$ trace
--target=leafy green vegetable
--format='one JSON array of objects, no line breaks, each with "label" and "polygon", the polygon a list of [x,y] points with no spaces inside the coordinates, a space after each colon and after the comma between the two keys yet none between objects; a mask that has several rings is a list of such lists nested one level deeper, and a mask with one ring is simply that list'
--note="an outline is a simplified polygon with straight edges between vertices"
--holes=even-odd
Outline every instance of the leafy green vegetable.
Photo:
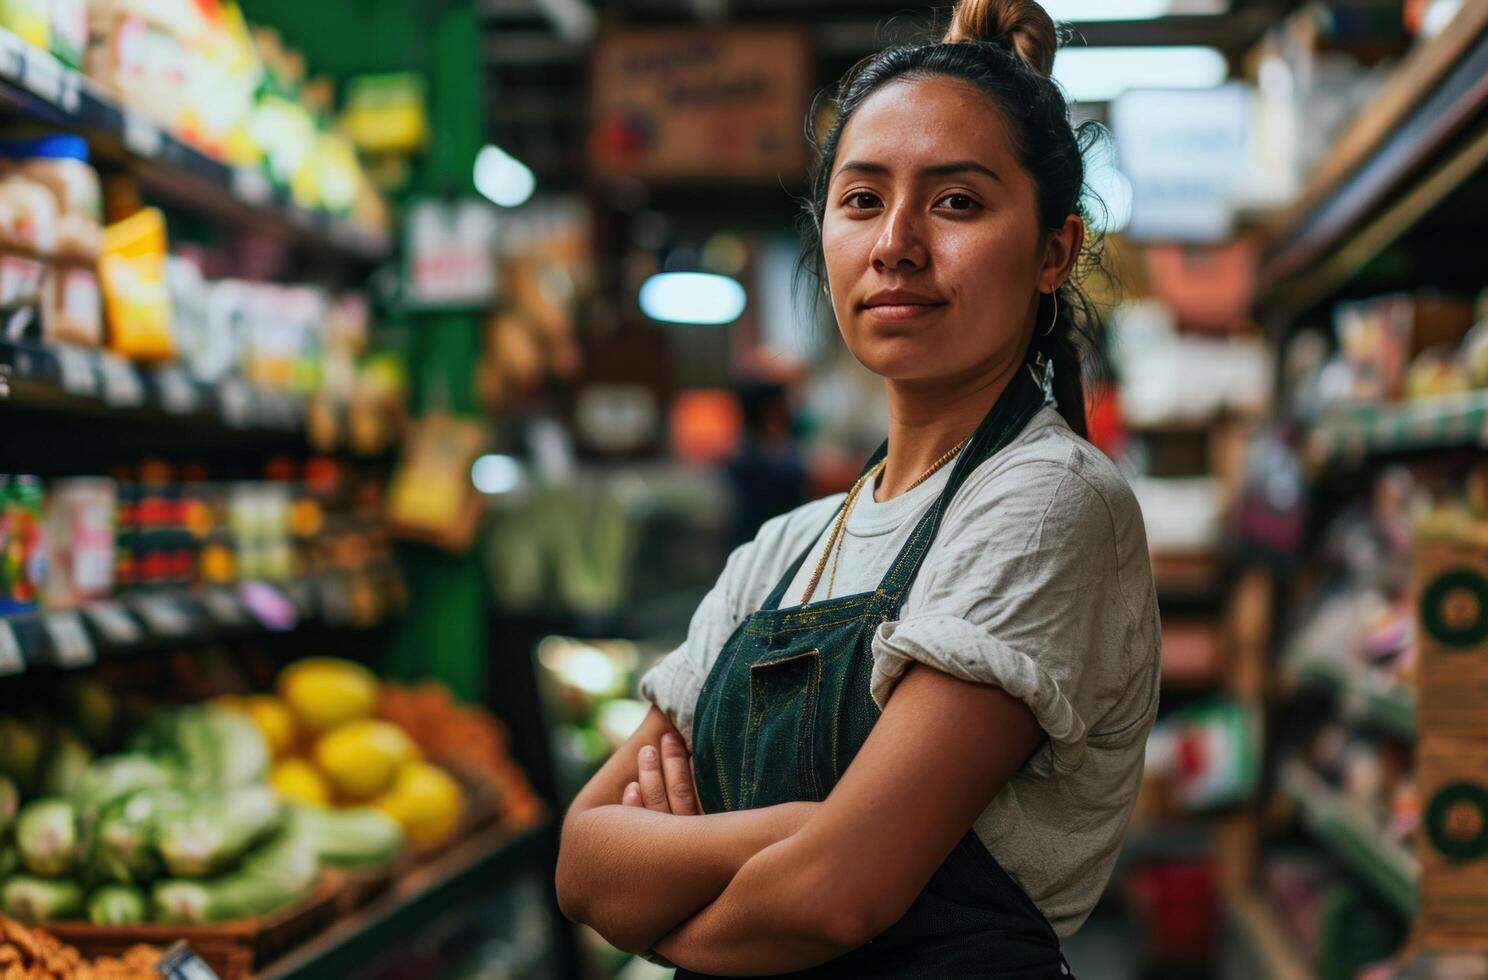
[{"label": "leafy green vegetable", "polygon": [[267,785],[249,785],[222,789],[195,797],[184,807],[157,814],[155,822],[155,844],[171,875],[193,877],[211,875],[233,865],[251,847],[279,829],[285,817],[284,807],[277,793]]},{"label": "leafy green vegetable", "polygon": [[320,869],[313,848],[307,839],[291,830],[283,832],[246,857],[240,867],[218,878],[198,880],[161,880],[152,888],[152,904],[156,919],[163,922],[204,923],[246,917],[266,915],[303,897],[314,887]]},{"label": "leafy green vegetable", "polygon": [[331,866],[356,871],[381,871],[391,866],[402,852],[404,836],[401,826],[389,816],[371,806],[337,810],[304,806],[291,806],[292,826],[310,841],[322,863]]},{"label": "leafy green vegetable", "polygon": [[10,828],[15,818],[19,805],[19,792],[13,780],[4,774],[0,774],[0,836],[4,835]]},{"label": "leafy green vegetable", "polygon": [[124,884],[106,884],[94,890],[86,901],[86,916],[92,923],[100,925],[123,925],[140,923],[147,920],[149,911],[147,898],[143,891],[136,887]]},{"label": "leafy green vegetable", "polygon": [[6,914],[25,922],[36,923],[77,916],[82,911],[83,889],[76,882],[65,879],[50,879],[18,874],[9,878],[0,891],[0,905]]},{"label": "leafy green vegetable", "polygon": [[84,833],[88,832],[103,809],[119,798],[141,789],[167,787],[175,781],[174,770],[144,754],[123,754],[98,759],[83,773],[72,795]]},{"label": "leafy green vegetable", "polygon": [[155,712],[143,724],[132,741],[133,748],[174,764],[186,785],[197,788],[210,788],[263,782],[267,777],[272,759],[267,743],[257,725],[244,713],[210,704],[199,704]]},{"label": "leafy green vegetable", "polygon": [[23,793],[32,789],[45,747],[45,736],[40,726],[29,724],[15,717],[0,716],[0,771],[9,776]]},{"label": "leafy green vegetable", "polygon": [[66,728],[59,728],[55,733],[41,771],[39,791],[42,795],[63,797],[71,795],[80,783],[93,758],[92,752],[79,736]]},{"label": "leafy green vegetable", "polygon": [[142,883],[160,874],[160,862],[154,847],[155,823],[161,813],[185,808],[187,802],[178,791],[167,789],[140,790],[115,800],[104,810],[98,820],[90,841],[87,871],[97,880],[125,883]]},{"label": "leafy green vegetable", "polygon": [[21,858],[28,870],[38,875],[57,876],[67,874],[74,866],[78,840],[75,812],[71,804],[64,800],[49,797],[31,801],[21,808],[16,820],[16,839]]}]

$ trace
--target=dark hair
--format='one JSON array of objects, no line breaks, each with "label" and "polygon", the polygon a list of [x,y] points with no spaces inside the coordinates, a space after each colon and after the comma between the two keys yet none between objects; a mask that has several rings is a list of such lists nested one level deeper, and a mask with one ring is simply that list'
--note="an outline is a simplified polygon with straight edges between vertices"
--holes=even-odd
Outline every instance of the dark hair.
[{"label": "dark hair", "polygon": [[1107,135],[1102,125],[1089,121],[1074,126],[1065,94],[1049,76],[1061,33],[1047,13],[1034,0],[962,0],[953,11],[951,26],[941,38],[925,43],[892,46],[859,62],[842,78],[830,100],[834,116],[824,138],[816,132],[817,104],[807,118],[807,137],[817,152],[802,224],[804,265],[822,283],[826,278],[821,233],[832,169],[843,129],[862,103],[882,86],[898,79],[944,76],[972,83],[994,98],[1010,126],[1016,156],[1034,182],[1041,227],[1058,229],[1072,212],[1086,219],[1087,236],[1070,276],[1058,289],[1058,317],[1049,335],[1044,335],[1049,315],[1041,312],[1029,350],[1040,351],[1053,362],[1055,393],[1063,416],[1075,431],[1085,436],[1084,370],[1099,371],[1100,356],[1094,333],[1100,316],[1080,283],[1089,270],[1101,267],[1101,241],[1087,214],[1099,201],[1085,188],[1085,152]]}]

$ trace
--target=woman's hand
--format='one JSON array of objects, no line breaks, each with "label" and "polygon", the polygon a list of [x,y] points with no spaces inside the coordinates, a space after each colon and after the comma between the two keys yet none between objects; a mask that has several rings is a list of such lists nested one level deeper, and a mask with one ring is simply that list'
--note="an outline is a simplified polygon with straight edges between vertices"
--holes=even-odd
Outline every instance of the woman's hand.
[{"label": "woman's hand", "polygon": [[696,815],[700,812],[697,804],[692,773],[691,760],[681,739],[672,733],[662,735],[660,749],[651,745],[642,746],[638,754],[638,778],[627,785],[622,795],[621,804],[676,815]]}]

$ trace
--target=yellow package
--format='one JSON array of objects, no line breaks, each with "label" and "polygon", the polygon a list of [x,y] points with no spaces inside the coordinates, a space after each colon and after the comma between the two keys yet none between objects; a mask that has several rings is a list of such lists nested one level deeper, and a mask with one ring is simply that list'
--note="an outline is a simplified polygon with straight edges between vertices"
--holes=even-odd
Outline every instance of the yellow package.
[{"label": "yellow package", "polygon": [[0,25],[10,30],[32,45],[44,51],[49,48],[51,11],[49,0],[0,0]]},{"label": "yellow package", "polygon": [[132,360],[155,361],[170,359],[175,355],[170,319],[170,304],[166,273],[166,237],[164,216],[157,208],[145,208],[104,229],[104,252],[98,265],[109,332],[109,348]]}]

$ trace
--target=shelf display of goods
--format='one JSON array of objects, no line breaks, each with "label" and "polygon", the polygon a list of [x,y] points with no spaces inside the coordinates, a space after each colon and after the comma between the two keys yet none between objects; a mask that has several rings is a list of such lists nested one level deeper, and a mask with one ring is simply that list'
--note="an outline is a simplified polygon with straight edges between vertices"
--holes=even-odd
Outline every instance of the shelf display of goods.
[{"label": "shelf display of goods", "polygon": [[267,176],[285,187],[299,206],[352,217],[362,227],[384,227],[387,211],[367,178],[350,139],[333,123],[328,84],[306,79],[303,55],[285,48],[274,31],[250,28],[234,0],[12,0],[0,5],[0,28],[7,32],[10,47],[18,41],[55,56],[54,74],[84,70],[97,84],[94,89],[139,116],[159,126],[207,156],[241,168],[262,168]]},{"label": "shelf display of goods", "polygon": [[215,703],[154,710],[127,738],[127,751],[94,759],[83,741],[63,728],[5,718],[6,746],[30,746],[0,758],[0,816],[5,817],[0,910],[27,923],[83,918],[97,925],[119,926],[150,922],[200,924],[271,915],[310,896],[326,868],[387,872],[402,852],[403,834],[396,821],[371,808],[314,812],[285,798],[268,782],[272,752],[253,716]]}]

